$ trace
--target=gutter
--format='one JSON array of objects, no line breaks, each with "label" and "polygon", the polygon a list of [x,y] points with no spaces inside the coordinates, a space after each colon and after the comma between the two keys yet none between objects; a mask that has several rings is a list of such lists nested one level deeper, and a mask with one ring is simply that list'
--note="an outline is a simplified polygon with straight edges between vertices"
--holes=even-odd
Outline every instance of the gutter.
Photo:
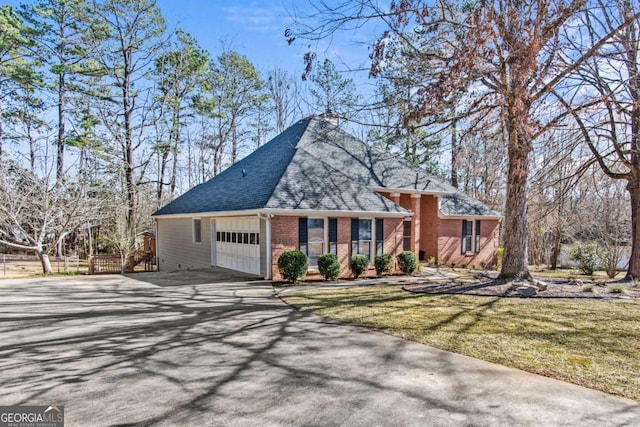
[{"label": "gutter", "polygon": [[272,258],[271,231],[271,219],[272,215],[259,212],[258,214],[258,218],[265,219],[266,223],[266,237],[265,235],[266,243],[266,259],[265,261],[267,265],[266,274],[264,278],[266,280],[271,280]]},{"label": "gutter", "polygon": [[386,212],[374,211],[330,210],[300,209],[284,209],[264,208],[262,209],[255,209],[231,211],[199,212],[171,214],[157,215],[151,216],[155,219],[185,218],[202,217],[218,217],[241,216],[258,216],[265,214],[287,216],[310,216],[315,215],[319,216],[342,217],[365,217],[388,218],[403,218],[414,214],[406,209],[404,212]]}]

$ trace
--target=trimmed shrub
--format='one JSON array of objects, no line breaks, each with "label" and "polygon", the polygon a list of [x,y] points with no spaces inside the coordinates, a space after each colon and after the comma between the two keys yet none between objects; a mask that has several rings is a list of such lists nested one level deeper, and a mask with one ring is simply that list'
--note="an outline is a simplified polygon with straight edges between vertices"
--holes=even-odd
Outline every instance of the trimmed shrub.
[{"label": "trimmed shrub", "polygon": [[321,275],[327,280],[333,280],[337,279],[340,274],[341,266],[336,255],[334,254],[328,253],[322,255],[318,257],[318,269]]},{"label": "trimmed shrub", "polygon": [[597,253],[595,244],[577,244],[571,248],[570,255],[571,259],[578,263],[578,267],[583,274],[592,275],[595,270],[596,270],[599,263],[599,259]]},{"label": "trimmed shrub", "polygon": [[278,266],[280,273],[285,280],[295,284],[298,280],[306,275],[308,268],[308,258],[303,252],[295,250],[297,251],[288,251],[281,254],[278,260]]},{"label": "trimmed shrub", "polygon": [[393,268],[393,261],[391,255],[387,254],[379,254],[374,259],[374,264],[376,271],[377,276],[381,277],[385,273],[391,273]]},{"label": "trimmed shrub", "polygon": [[399,269],[406,274],[411,274],[416,270],[417,266],[417,262],[416,257],[414,253],[410,251],[402,251],[397,257]]},{"label": "trimmed shrub", "polygon": [[350,262],[350,268],[353,273],[355,278],[358,278],[363,272],[367,270],[369,263],[369,259],[365,255],[357,254],[351,257]]}]

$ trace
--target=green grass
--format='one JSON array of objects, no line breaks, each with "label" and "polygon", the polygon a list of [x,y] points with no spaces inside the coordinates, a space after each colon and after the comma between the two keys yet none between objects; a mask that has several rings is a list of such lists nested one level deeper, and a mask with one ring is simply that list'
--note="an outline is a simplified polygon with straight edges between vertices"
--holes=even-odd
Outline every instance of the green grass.
[{"label": "green grass", "polygon": [[409,293],[396,286],[369,286],[326,290],[303,290],[284,294],[283,298],[287,303],[332,319],[365,327],[458,353],[540,374],[640,401],[640,300],[614,301],[557,299],[526,299],[483,297],[460,295],[421,295]]}]

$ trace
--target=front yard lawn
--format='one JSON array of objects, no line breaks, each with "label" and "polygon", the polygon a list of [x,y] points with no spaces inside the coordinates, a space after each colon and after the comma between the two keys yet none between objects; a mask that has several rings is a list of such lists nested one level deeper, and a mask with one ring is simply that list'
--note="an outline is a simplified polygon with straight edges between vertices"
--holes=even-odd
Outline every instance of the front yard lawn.
[{"label": "front yard lawn", "polygon": [[382,285],[321,290],[296,290],[281,296],[289,304],[342,322],[363,326],[404,338],[458,353],[562,380],[640,401],[640,300],[527,299],[470,296],[464,295],[417,295],[405,291],[399,286]]}]

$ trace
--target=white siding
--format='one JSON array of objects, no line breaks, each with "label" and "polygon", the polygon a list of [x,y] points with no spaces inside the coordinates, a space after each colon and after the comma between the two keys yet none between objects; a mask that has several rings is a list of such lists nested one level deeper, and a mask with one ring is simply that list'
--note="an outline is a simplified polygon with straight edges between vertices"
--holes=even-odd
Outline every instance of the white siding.
[{"label": "white siding", "polygon": [[211,266],[211,247],[210,222],[208,218],[202,218],[201,239],[201,243],[193,243],[192,218],[158,218],[157,223],[158,228],[157,233],[158,257],[159,269],[163,271],[168,271],[191,268],[205,268]]}]

